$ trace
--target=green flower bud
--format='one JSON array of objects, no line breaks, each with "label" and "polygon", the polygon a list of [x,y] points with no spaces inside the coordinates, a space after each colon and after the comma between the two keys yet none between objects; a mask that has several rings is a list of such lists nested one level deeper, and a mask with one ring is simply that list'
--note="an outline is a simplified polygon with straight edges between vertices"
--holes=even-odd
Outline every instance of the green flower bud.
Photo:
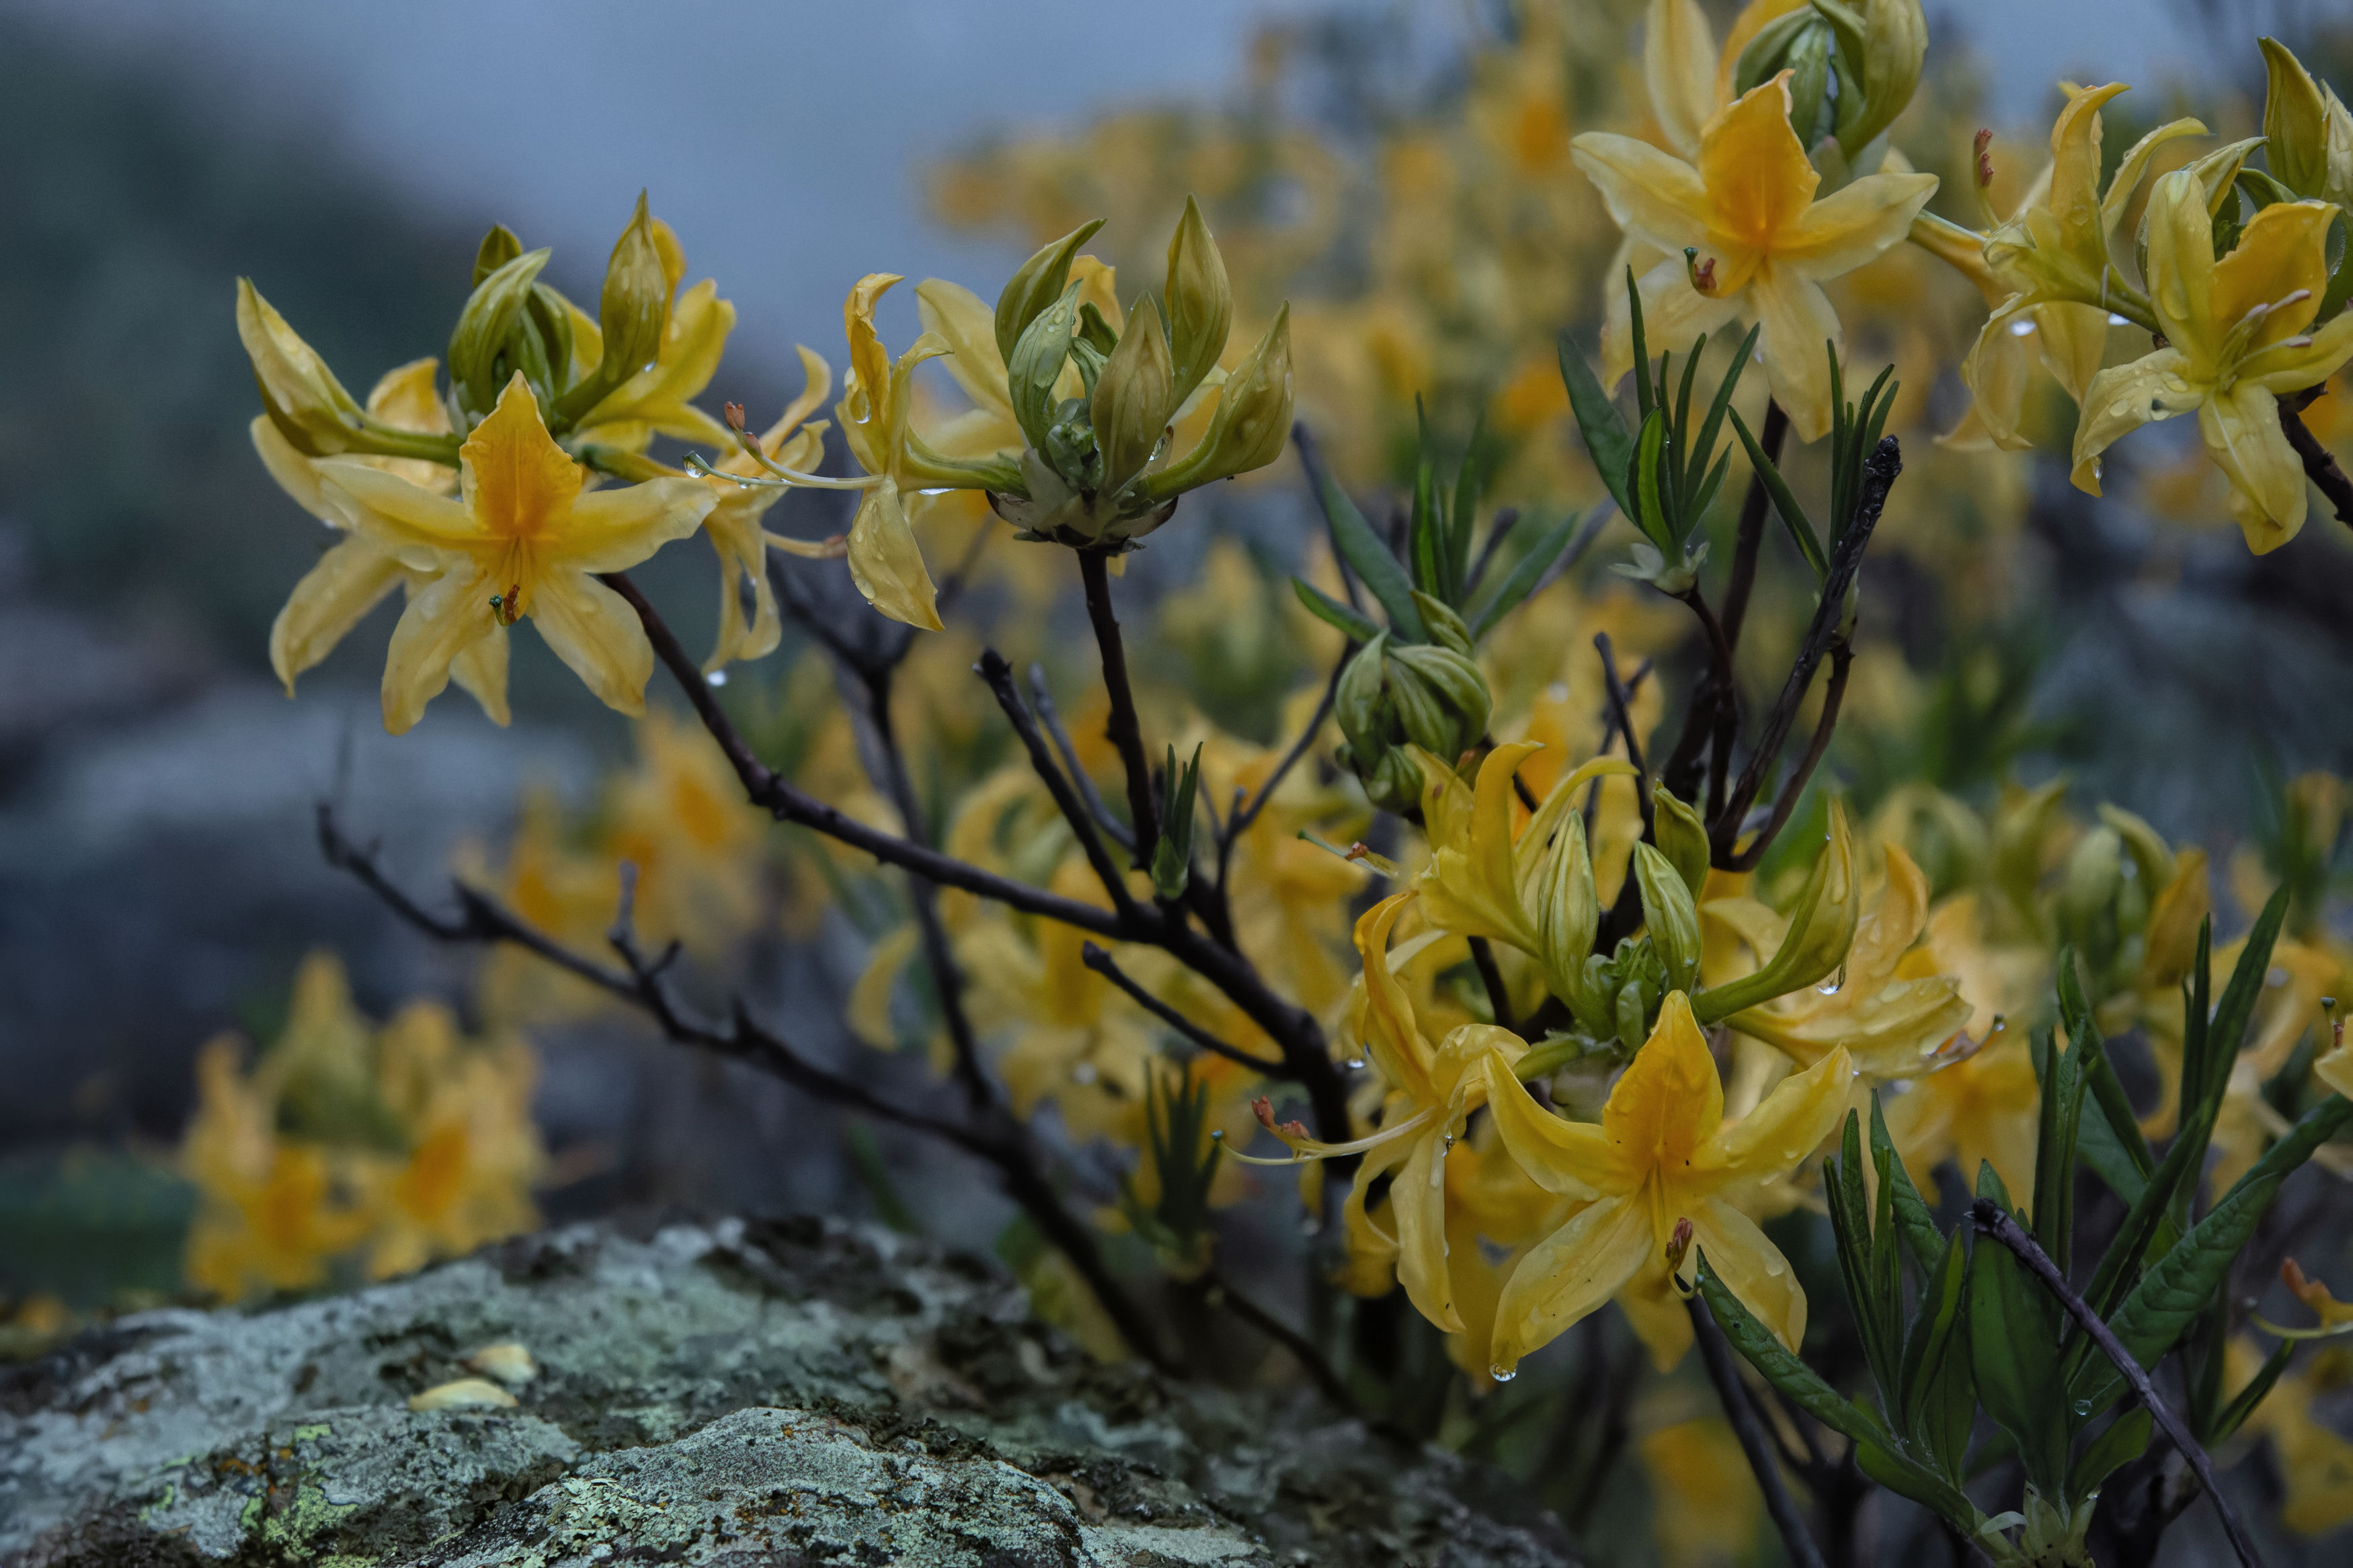
[{"label": "green flower bud", "polygon": [[1662,784],[1653,785],[1653,829],[1656,844],[1694,900],[1704,892],[1713,856],[1706,827],[1696,810],[1675,796]]},{"label": "green flower bud", "polygon": [[1101,490],[1117,493],[1143,470],[1162,441],[1174,404],[1170,347],[1157,310],[1147,297],[1138,301],[1094,385],[1090,417],[1101,459]]},{"label": "green flower bud", "polygon": [[2124,881],[2124,837],[2113,827],[2104,826],[2087,832],[2076,844],[2066,860],[2061,883],[2060,910],[2068,928],[2080,931],[2113,901]]},{"label": "green flower bud", "polygon": [[488,415],[514,370],[523,368],[508,355],[510,340],[551,252],[544,247],[520,255],[497,268],[477,286],[459,316],[446,359],[451,380],[462,405],[478,417]]},{"label": "green flower bud", "polygon": [[1380,632],[1349,661],[1335,689],[1335,713],[1362,773],[1375,765],[1389,744],[1395,712],[1388,701],[1383,660],[1388,634]]},{"label": "green flower bud", "polygon": [[1165,500],[1212,481],[1267,466],[1282,454],[1290,429],[1293,406],[1292,368],[1287,303],[1247,359],[1232,372],[1223,384],[1210,426],[1201,441],[1187,457],[1146,478],[1145,491],[1155,500]]},{"label": "green flower bud", "polygon": [[523,248],[519,238],[503,225],[493,225],[479,246],[471,283],[476,288],[495,270],[522,254]]},{"label": "green flower bud", "polygon": [[[1049,432],[1062,418],[1054,389],[1069,355],[1077,317],[1077,297],[1083,284],[1073,280],[1056,300],[1029,321],[1007,362],[1008,392],[1016,418],[1032,447],[1043,449],[1049,447]],[[1071,472],[1069,454],[1049,454],[1061,458],[1054,466],[1075,487],[1087,476]]]},{"label": "green flower bud", "polygon": [[1216,365],[1229,335],[1232,314],[1231,290],[1223,260],[1193,198],[1188,195],[1185,212],[1169,244],[1165,290],[1174,374],[1170,409],[1181,405]]},{"label": "green flower bud", "polygon": [[1813,867],[1792,908],[1786,934],[1773,957],[1753,974],[1728,984],[1705,990],[1692,998],[1694,1014],[1701,1025],[1711,1025],[1745,1008],[1810,985],[1833,973],[1845,961],[1859,919],[1859,887],[1852,858],[1852,837],[1842,804],[1832,800],[1827,847]]},{"label": "green flower bud", "polygon": [[2353,200],[2353,117],[2331,89],[2316,81],[2287,47],[2266,37],[2261,40],[2268,76],[2263,121],[2266,157],[2272,174],[2298,195],[2344,204]]},{"label": "green flower bud", "polygon": [[1070,267],[1079,249],[1102,226],[1104,220],[1095,218],[1062,238],[1040,248],[1014,273],[1001,292],[995,311],[995,333],[1000,353],[1010,366],[1022,336],[1035,319],[1064,294]]},{"label": "green flower bud", "polygon": [[[1837,137],[1849,161],[1859,158],[1866,147],[1888,129],[1912,100],[1922,73],[1927,41],[1926,25],[1919,0],[1869,0],[1865,9],[1861,71],[1842,74],[1839,85]],[[1852,52],[1841,47],[1842,63],[1852,64]]]},{"label": "green flower bud", "polygon": [[1536,923],[1542,965],[1550,987],[1590,1029],[1599,1026],[1599,994],[1588,976],[1588,963],[1599,926],[1599,908],[1582,819],[1572,812],[1562,822],[1545,855],[1536,892]]},{"label": "green flower bud", "polygon": [[1466,658],[1472,657],[1474,649],[1468,626],[1453,609],[1442,601],[1418,589],[1409,591],[1432,643],[1448,648]]},{"label": "green flower bud", "polygon": [[641,192],[631,219],[617,240],[611,256],[601,295],[599,316],[603,353],[597,378],[607,389],[617,386],[658,361],[668,326],[672,286],[650,219],[646,195]]},{"label": "green flower bud", "polygon": [[1689,992],[1697,981],[1701,954],[1697,911],[1692,895],[1673,864],[1652,845],[1639,842],[1634,847],[1634,867],[1650,938],[1666,969],[1670,989]]},{"label": "green flower bud", "polygon": [[1831,117],[1825,112],[1836,45],[1831,28],[1825,23],[1802,29],[1794,40],[1783,65],[1792,73],[1788,85],[1790,100],[1789,121],[1801,143],[1810,149],[1829,132]]},{"label": "green flower bud", "polygon": [[370,449],[362,436],[364,412],[322,360],[259,294],[248,279],[238,279],[237,318],[240,338],[248,353],[270,420],[296,448],[309,456],[326,456],[348,451]]},{"label": "green flower bud", "polygon": [[[1431,645],[1392,645],[1386,656],[1390,689],[1409,739],[1442,759],[1456,758],[1485,731],[1491,710],[1491,699],[1482,675],[1473,661],[1451,649]],[[1423,706],[1425,690],[1437,706],[1436,716]],[[1418,688],[1409,698],[1407,689],[1409,679]]]},{"label": "green flower bud", "polygon": [[1739,57],[1735,68],[1734,94],[1744,96],[1790,65],[1788,57],[1801,35],[1825,26],[1810,8],[1799,7],[1785,13],[1759,29]]}]

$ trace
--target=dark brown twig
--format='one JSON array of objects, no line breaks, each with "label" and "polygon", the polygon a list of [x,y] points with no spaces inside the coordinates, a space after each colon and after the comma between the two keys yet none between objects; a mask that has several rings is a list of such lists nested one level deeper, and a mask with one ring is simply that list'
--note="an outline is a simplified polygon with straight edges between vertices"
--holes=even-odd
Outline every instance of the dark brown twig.
[{"label": "dark brown twig", "polygon": [[1324,1396],[1342,1410],[1355,1415],[1359,1408],[1345,1384],[1311,1339],[1230,1286],[1220,1275],[1211,1273],[1201,1282],[1209,1300],[1288,1350]]},{"label": "dark brown twig", "polygon": [[1854,654],[1850,643],[1842,637],[1833,642],[1830,647],[1831,671],[1813,737],[1797,770],[1778,792],[1769,817],[1747,847],[1734,854],[1732,870],[1752,871],[1790,818],[1827,750],[1839,716]]},{"label": "dark brown twig", "polygon": [[2332,454],[2304,424],[2300,412],[2325,391],[2325,386],[2316,386],[2279,397],[2279,410],[2283,432],[2296,453],[2309,479],[2331,504],[2339,521],[2353,527],[2353,484]]},{"label": "dark brown twig", "polygon": [[676,1001],[663,978],[675,952],[648,963],[638,952],[629,916],[634,878],[625,879],[623,904],[609,938],[626,965],[618,970],[583,956],[522,921],[486,894],[458,881],[456,916],[435,915],[385,875],[372,849],[362,849],[342,832],[330,804],[321,803],[317,815],[319,843],[328,865],[349,873],[404,921],[436,942],[517,945],[646,1013],[670,1040],[750,1064],[813,1097],[937,1139],[996,1168],[1011,1196],[1084,1279],[1131,1348],[1166,1371],[1173,1371],[1146,1321],[1110,1273],[1091,1230],[1067,1210],[1039,1167],[1026,1130],[998,1108],[987,1108],[987,1130],[888,1101],[863,1084],[807,1060],[779,1035],[754,1022],[740,998],[731,1000],[729,1022],[724,1027],[695,1018]]},{"label": "dark brown twig", "polygon": [[1637,736],[1631,715],[1631,691],[1619,675],[1610,637],[1604,632],[1595,634],[1594,644],[1601,662],[1612,724],[1627,743],[1629,760],[1637,771],[1638,796],[1646,841],[1654,837],[1649,771]]},{"label": "dark brown twig", "polygon": [[1971,1207],[1971,1219],[1978,1232],[2008,1248],[2032,1272],[2103,1352],[2193,1470],[2215,1507],[2240,1563],[2246,1568],[2261,1568],[2261,1557],[2231,1504],[2221,1490],[2205,1451],[2157,1392],[2147,1372],[2116,1339],[2105,1321],[2070,1285],[2047,1255],[1993,1199],[1978,1199]]},{"label": "dark brown twig", "polygon": [[[1736,650],[1755,579],[1768,500],[1762,472],[1753,472],[1737,522],[1733,563],[1725,591],[1721,619],[1723,639],[1727,648]],[[1758,444],[1769,461],[1778,463],[1789,426],[1788,416],[1776,401],[1769,401]]]},{"label": "dark brown twig", "polygon": [[1082,764],[1053,700],[1043,666],[1033,661],[1029,668],[1030,703],[1039,721],[1050,739],[1072,783],[1098,827],[1123,849],[1133,855],[1135,847],[1129,829],[1111,814],[1093,782]]},{"label": "dark brown twig", "polygon": [[1080,550],[1078,553],[1087,609],[1098,647],[1111,706],[1105,731],[1122,759],[1134,843],[1135,866],[1145,867],[1158,836],[1157,816],[1152,791],[1150,765],[1145,754],[1119,625],[1110,598],[1107,553],[1098,550]]},{"label": "dark brown twig", "polygon": [[1106,977],[1125,994],[1196,1047],[1276,1079],[1293,1077],[1285,1061],[1267,1061],[1223,1041],[1183,1016],[1172,1006],[1152,994],[1122,970],[1108,952],[1091,941],[1082,944],[1082,963],[1089,969]]},{"label": "dark brown twig", "polygon": [[1487,994],[1494,1025],[1508,1030],[1514,1029],[1514,1013],[1507,990],[1488,938],[1473,936],[1468,939],[1472,958]]},{"label": "dark brown twig", "polygon": [[1097,829],[1098,825],[1071,782],[1056,764],[1035,720],[1017,691],[1009,664],[993,648],[986,648],[974,668],[987,684],[1023,744],[1033,767],[1070,826],[1099,881],[1122,912],[1133,914],[1137,909],[1124,873],[1115,866]]},{"label": "dark brown twig", "polygon": [[1792,1563],[1800,1568],[1824,1568],[1823,1560],[1786,1484],[1759,1418],[1742,1389],[1730,1348],[1702,1298],[1696,1292],[1685,1301],[1705,1369],[1766,1500],[1769,1513]]},{"label": "dark brown twig", "polygon": [[[1718,868],[1732,869],[1738,830],[1761,787],[1764,773],[1780,752],[1815,672],[1841,627],[1847,595],[1860,569],[1862,555],[1883,511],[1889,491],[1903,468],[1898,438],[1888,435],[1864,462],[1864,478],[1853,517],[1833,548],[1819,603],[1792,668],[1758,738],[1756,749],[1718,813],[1712,814],[1710,826],[1713,862]],[[1769,845],[1769,836],[1759,835],[1757,845]]]}]

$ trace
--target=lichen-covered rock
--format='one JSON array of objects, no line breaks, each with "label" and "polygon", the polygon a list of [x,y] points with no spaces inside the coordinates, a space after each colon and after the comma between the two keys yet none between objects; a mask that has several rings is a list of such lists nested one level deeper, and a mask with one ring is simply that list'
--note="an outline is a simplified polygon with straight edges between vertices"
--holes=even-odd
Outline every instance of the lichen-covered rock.
[{"label": "lichen-covered rock", "polygon": [[[807,1221],[670,1227],[644,1240],[588,1226],[527,1238],[387,1286],[253,1314],[170,1311],[125,1320],[39,1363],[0,1373],[0,1564],[30,1568],[321,1564],[474,1567],[585,1563],[1555,1563],[1567,1550],[1546,1515],[1504,1521],[1462,1500],[1473,1476],[1456,1460],[1332,1417],[1299,1395],[1241,1396],[1172,1384],[1138,1367],[1100,1368],[1028,1315],[1020,1293],[984,1261],[866,1229]],[[409,1396],[460,1376],[471,1351],[502,1340],[526,1344],[541,1369],[512,1409],[409,1410]]]}]

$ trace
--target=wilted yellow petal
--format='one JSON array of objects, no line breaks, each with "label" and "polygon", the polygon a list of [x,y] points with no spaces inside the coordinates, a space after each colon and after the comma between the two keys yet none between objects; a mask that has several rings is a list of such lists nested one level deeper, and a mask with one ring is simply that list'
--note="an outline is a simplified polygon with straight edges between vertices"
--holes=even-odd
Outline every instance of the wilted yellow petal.
[{"label": "wilted yellow petal", "polygon": [[889,618],[930,631],[944,629],[936,611],[936,594],[895,483],[887,481],[863,493],[849,535],[848,558],[853,582],[871,605]]}]

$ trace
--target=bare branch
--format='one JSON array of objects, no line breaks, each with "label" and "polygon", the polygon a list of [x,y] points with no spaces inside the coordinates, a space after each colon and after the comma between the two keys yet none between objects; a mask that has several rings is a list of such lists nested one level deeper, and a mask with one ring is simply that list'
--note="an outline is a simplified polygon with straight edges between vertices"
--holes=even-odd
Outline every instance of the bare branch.
[{"label": "bare branch", "polygon": [[1824,1568],[1823,1560],[1786,1484],[1756,1410],[1747,1400],[1735,1367],[1731,1349],[1702,1298],[1694,1292],[1686,1304],[1705,1369],[1767,1505],[1767,1509],[1791,1562],[1800,1568]]},{"label": "bare branch", "polygon": [[[1015,687],[1009,664],[993,648],[985,648],[975,668],[987,684],[1022,742],[1036,771],[1068,823],[1102,885],[1123,914],[1134,914],[1137,909],[1123,872],[1114,865],[1097,829],[1097,824],[1048,751],[1037,723]],[[1092,793],[1071,756],[1071,771],[1082,786]]]},{"label": "bare branch", "polygon": [[1106,977],[1126,995],[1197,1047],[1271,1078],[1287,1079],[1295,1076],[1285,1062],[1264,1060],[1229,1044],[1193,1023],[1124,973],[1107,951],[1092,942],[1082,943],[1082,955],[1085,967]]},{"label": "bare branch", "polygon": [[2298,457],[2310,481],[2319,489],[2334,509],[2337,521],[2353,527],[2353,479],[2348,479],[2332,453],[2316,437],[2301,419],[2301,411],[2321,394],[2325,386],[2316,386],[2279,398],[2279,410],[2283,430]]},{"label": "bare branch", "polygon": [[1133,856],[1134,840],[1127,826],[1111,814],[1093,782],[1081,763],[1074,746],[1060,718],[1042,664],[1032,662],[1029,672],[1032,707],[1096,825],[1113,840]]},{"label": "bare branch", "polygon": [[1119,625],[1110,598],[1107,555],[1100,550],[1078,550],[1086,605],[1097,643],[1111,708],[1105,731],[1122,758],[1133,829],[1135,866],[1144,866],[1158,836],[1157,814],[1153,795],[1149,763],[1145,754]]}]

